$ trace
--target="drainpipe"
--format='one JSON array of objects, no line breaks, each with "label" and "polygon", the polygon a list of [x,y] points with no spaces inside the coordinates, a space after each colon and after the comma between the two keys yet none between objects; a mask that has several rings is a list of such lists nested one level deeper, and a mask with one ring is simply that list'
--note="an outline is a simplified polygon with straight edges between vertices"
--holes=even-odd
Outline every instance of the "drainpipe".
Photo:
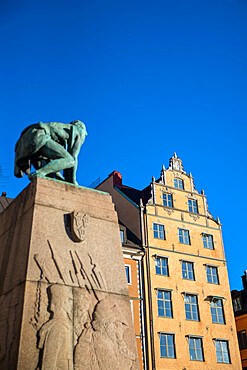
[{"label": "drainpipe", "polygon": [[[145,296],[144,281],[144,277],[143,264],[145,256],[144,254],[141,262],[139,266],[140,288],[140,292],[142,300],[141,301],[141,322],[142,338],[143,352],[144,362],[143,360],[144,369],[148,369],[148,359],[147,338],[147,330],[146,325],[147,321],[146,312],[145,302],[146,302]],[[140,200],[140,215],[141,233],[142,247],[144,250],[145,254],[146,254],[146,244],[144,228],[144,208],[142,198]]]},{"label": "drainpipe", "polygon": [[146,214],[146,220],[147,240],[147,250],[148,258],[146,258],[147,275],[148,285],[148,302],[149,304],[150,322],[151,348],[151,355],[152,365],[152,369],[156,369],[155,362],[155,358],[154,339],[153,318],[153,313],[152,296],[152,292],[150,276],[150,264],[149,262],[150,258],[150,254],[148,246],[149,242],[148,241],[148,236],[147,217],[147,211]]},{"label": "drainpipe", "polygon": [[140,310],[141,330],[141,335],[143,354],[143,366],[144,370],[149,368],[147,364],[148,362],[147,356],[146,341],[147,336],[146,333],[146,327],[145,325],[146,319],[144,307],[145,302],[145,298],[143,286],[144,286],[143,271],[143,261],[138,261],[139,281],[140,301]]}]

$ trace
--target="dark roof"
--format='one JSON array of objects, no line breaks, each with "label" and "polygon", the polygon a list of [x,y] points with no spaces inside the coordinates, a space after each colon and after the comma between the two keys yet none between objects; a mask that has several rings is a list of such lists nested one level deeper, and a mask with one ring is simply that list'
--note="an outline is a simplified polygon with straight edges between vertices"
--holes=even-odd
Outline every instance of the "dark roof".
[{"label": "dark roof", "polygon": [[127,244],[135,244],[136,246],[136,247],[140,248],[141,246],[141,240],[132,232],[119,220],[118,220],[120,225],[124,226],[126,230],[126,234]]},{"label": "dark roof", "polygon": [[141,240],[127,228],[126,229],[126,234],[127,240],[139,246],[141,245]]},{"label": "dark roof", "polygon": [[152,196],[151,191],[151,185],[148,185],[147,187],[142,190],[142,196],[143,204],[146,204],[151,197]]},{"label": "dark roof", "polygon": [[120,226],[123,225],[126,231],[126,239],[124,243],[122,244],[128,245],[137,249],[141,250],[143,249],[141,245],[141,240],[132,232],[119,220],[118,221]]},{"label": "dark roof", "polygon": [[8,206],[13,200],[12,198],[8,198],[5,196],[0,196],[0,213],[2,213]]},{"label": "dark roof", "polygon": [[136,204],[139,206],[140,202],[141,195],[141,191],[127,186],[121,185],[123,186],[115,186],[123,193]]},{"label": "dark roof", "polygon": [[140,190],[126,186],[122,185],[123,186],[115,186],[115,188],[117,188],[123,193],[136,204],[139,206],[140,204],[140,199],[142,198],[144,204],[146,204],[151,197],[151,187],[150,185],[145,188],[142,190]]}]

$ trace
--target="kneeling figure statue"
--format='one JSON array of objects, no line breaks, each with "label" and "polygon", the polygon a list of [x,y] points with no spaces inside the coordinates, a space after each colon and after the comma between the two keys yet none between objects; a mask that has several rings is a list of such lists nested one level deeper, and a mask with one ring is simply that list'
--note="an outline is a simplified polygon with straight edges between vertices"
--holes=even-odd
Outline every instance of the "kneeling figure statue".
[{"label": "kneeling figure statue", "polygon": [[[21,178],[24,172],[31,180],[36,177],[50,177],[72,183],[77,185],[76,179],[77,161],[78,154],[87,134],[86,128],[84,123],[77,120],[67,124],[56,122],[44,123],[40,122],[36,124],[31,125],[24,129],[15,147],[15,176]],[[31,165],[37,170],[31,173]],[[60,172],[63,171],[63,177]]]}]

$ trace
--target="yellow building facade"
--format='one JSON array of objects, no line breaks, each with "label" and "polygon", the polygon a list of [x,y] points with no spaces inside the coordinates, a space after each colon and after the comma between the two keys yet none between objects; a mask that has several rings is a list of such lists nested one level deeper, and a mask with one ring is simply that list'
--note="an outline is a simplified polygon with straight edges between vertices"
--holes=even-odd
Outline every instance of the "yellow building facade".
[{"label": "yellow building facade", "polygon": [[[109,192],[115,204],[119,219],[140,242],[144,255],[138,262],[141,275],[130,289],[130,298],[136,296],[134,320],[136,330],[137,342],[141,368],[146,369],[184,369],[242,369],[236,331],[220,222],[212,217],[208,210],[207,199],[203,191],[199,193],[195,188],[192,175],[185,172],[181,161],[174,152],[168,169],[163,166],[159,180],[152,179],[151,184],[141,191],[122,184],[122,175],[115,170],[97,188]],[[136,272],[133,256],[124,254],[126,264],[130,264],[132,269]],[[137,294],[137,287],[142,291]]]},{"label": "yellow building facade", "polygon": [[141,206],[141,213],[143,240],[145,244],[146,252],[144,265],[146,306],[147,318],[149,365],[149,369],[241,369],[241,364],[234,319],[225,257],[220,222],[214,219],[209,213],[205,194],[195,190],[193,178],[183,170],[182,162],[175,154],[170,160],[170,166],[166,171],[163,166],[160,179],[156,182],[154,177],[150,187],[151,198]]}]

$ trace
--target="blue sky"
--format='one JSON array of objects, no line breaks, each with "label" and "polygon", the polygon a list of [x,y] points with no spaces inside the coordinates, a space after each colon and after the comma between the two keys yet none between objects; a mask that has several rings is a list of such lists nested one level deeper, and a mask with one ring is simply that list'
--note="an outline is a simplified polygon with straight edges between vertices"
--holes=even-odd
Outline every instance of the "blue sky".
[{"label": "blue sky", "polygon": [[15,179],[13,175],[14,146],[23,128],[32,123],[54,121],[69,122],[78,118],[87,124],[88,136],[79,156],[78,183],[85,187],[100,176],[102,180],[115,169],[122,173],[124,183],[141,189],[148,185],[153,175],[158,179],[163,162],[167,167],[174,150],[183,161],[184,168],[194,176],[196,187],[199,191],[203,188],[208,197],[209,209],[213,215],[221,219],[231,288],[242,289],[240,276],[247,267],[247,249],[245,239],[245,218],[247,206],[245,187],[247,182],[246,167],[246,154],[247,40],[247,0],[113,0],[109,1],[57,0],[34,1],[30,0],[2,0],[0,4],[0,34],[1,48],[0,69],[0,116],[2,121],[1,162],[2,167],[1,188],[14,198],[28,183],[27,179]]}]

